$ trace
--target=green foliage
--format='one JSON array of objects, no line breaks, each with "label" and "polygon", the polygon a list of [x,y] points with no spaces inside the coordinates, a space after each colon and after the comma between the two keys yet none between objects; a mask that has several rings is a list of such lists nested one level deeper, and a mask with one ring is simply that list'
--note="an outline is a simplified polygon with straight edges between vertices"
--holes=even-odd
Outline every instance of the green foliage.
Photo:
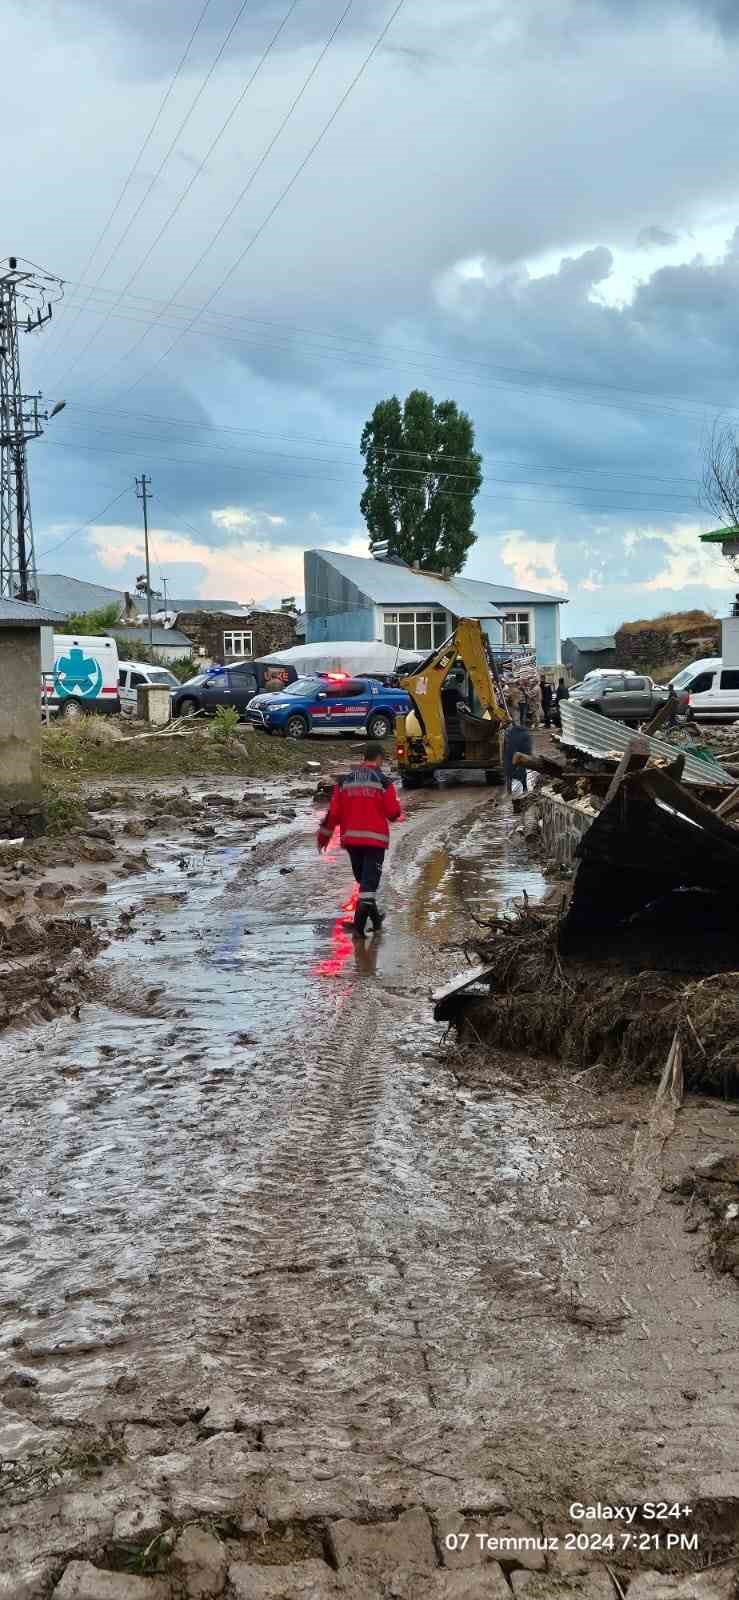
[{"label": "green foliage", "polygon": [[53,836],[66,835],[71,829],[84,826],[88,819],[87,807],[79,797],[72,793],[52,792],[46,800],[47,832]]},{"label": "green foliage", "polygon": [[473,531],[474,499],[482,483],[481,456],[474,450],[474,429],[471,419],[452,401],[435,402],[430,394],[414,389],[402,405],[396,395],[378,404],[363,430],[360,444],[367,486],[361,496],[360,507],[369,531],[371,548],[387,539],[390,552],[432,571],[448,570],[452,574],[460,572],[476,537]]},{"label": "green foliage", "polygon": [[217,741],[224,742],[233,737],[236,733],[239,723],[239,714],[234,706],[218,706],[209,727],[210,736]]},{"label": "green foliage", "polygon": [[61,634],[69,634],[81,636],[93,636],[106,635],[120,620],[120,608],[115,602],[105,607],[85,613],[78,614],[68,617],[62,622],[54,624],[54,632]]},{"label": "green foliage", "polygon": [[154,664],[161,665],[173,673],[180,683],[184,683],[197,673],[197,665],[193,659],[186,656],[170,660],[166,660],[154,649],[152,656]]}]

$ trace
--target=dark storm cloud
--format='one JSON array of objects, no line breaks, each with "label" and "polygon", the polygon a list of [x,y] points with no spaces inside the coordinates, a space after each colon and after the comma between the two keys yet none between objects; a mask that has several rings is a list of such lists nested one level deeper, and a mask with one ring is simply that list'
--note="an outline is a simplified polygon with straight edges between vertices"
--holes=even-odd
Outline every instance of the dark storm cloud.
[{"label": "dark storm cloud", "polygon": [[[76,38],[94,42],[101,51],[112,56],[131,78],[150,78],[174,72],[203,10],[204,0],[188,0],[172,5],[163,0],[80,0],[64,8],[63,16],[54,0],[47,0],[39,9],[40,19],[46,13],[51,25],[63,25],[71,46]],[[290,8],[290,0],[249,0],[240,16],[242,0],[211,0],[188,53],[187,70],[206,71],[233,24],[237,23],[228,42],[228,59],[237,60],[261,52]],[[327,24],[327,0],[299,0],[287,23],[281,48],[306,45],[325,35]],[[375,0],[358,0],[347,22],[348,33],[361,32],[383,14]],[[335,0],[336,16],[344,8]]]},{"label": "dark storm cloud", "polygon": [[[230,549],[237,535],[210,515],[225,506],[257,513],[263,546],[342,542],[360,527],[358,433],[377,399],[418,385],[455,398],[472,414],[486,458],[486,480],[478,505],[477,576],[499,560],[496,536],[512,527],[543,543],[556,541],[558,565],[574,589],[583,578],[621,588],[656,577],[666,563],[662,527],[695,513],[702,431],[714,408],[737,401],[737,263],[732,249],[716,267],[698,255],[705,218],[738,214],[739,127],[735,113],[738,54],[728,5],[593,0],[408,0],[386,43],[293,186],[292,180],[391,10],[393,0],[358,0],[319,75],[230,222],[179,297],[197,310],[246,248],[242,263],[211,309],[252,321],[202,322],[165,357],[172,329],[145,325],[207,247],[288,109],[342,4],[302,0],[245,105],[178,210],[178,201],[288,2],[251,0],[215,76],[123,246],[93,258],[111,302],[133,273],[132,292],[105,322],[93,304],[61,346],[59,328],[25,357],[28,387],[63,393],[69,409],[34,449],[32,476],[36,525],[44,538],[93,514],[122,486],[129,495],[108,517],[138,524],[132,475],[151,471],[160,526],[171,515],[189,521],[203,545]],[[10,6],[12,50],[28,69],[8,83],[5,211],[15,247],[77,279],[148,129],[200,9],[200,0],[169,6],[133,0],[44,7]],[[213,0],[181,83],[142,165],[152,175],[238,7],[238,0]],[[614,266],[638,237],[645,277],[628,305],[603,304]],[[696,259],[650,274],[648,251],[693,235]],[[139,169],[120,216],[121,227],[148,180]],[[84,565],[87,548],[75,537],[62,554]],[[184,425],[196,421],[254,432],[199,432]],[[482,263],[478,280],[454,272],[459,262]],[[145,253],[174,205],[175,213],[149,258]],[[625,547],[623,532],[636,524],[645,536]]]},{"label": "dark storm cloud", "polygon": [[657,224],[653,224],[640,230],[636,242],[637,249],[648,251],[657,248],[669,247],[677,244],[679,236]]}]

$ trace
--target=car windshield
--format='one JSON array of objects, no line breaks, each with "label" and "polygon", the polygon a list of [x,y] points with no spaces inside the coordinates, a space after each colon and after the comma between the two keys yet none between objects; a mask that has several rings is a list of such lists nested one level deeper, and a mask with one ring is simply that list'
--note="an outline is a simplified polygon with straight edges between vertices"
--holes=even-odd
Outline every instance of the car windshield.
[{"label": "car windshield", "polygon": [[689,685],[693,678],[695,669],[692,667],[684,669],[671,680],[671,686],[677,690],[679,690]]},{"label": "car windshield", "polygon": [[168,671],[163,670],[152,670],[148,672],[148,681],[153,684],[160,684],[175,688],[179,687],[178,681],[174,675]]},{"label": "car windshield", "polygon": [[272,692],[281,696],[304,696],[315,692],[316,688],[317,680],[309,678],[299,678],[284,688]]}]

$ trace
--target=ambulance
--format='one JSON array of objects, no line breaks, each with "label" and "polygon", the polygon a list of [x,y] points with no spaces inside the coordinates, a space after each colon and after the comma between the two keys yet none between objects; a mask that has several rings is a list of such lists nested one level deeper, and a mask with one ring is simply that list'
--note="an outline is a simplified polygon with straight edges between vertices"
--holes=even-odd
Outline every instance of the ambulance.
[{"label": "ambulance", "polygon": [[82,636],[55,634],[50,626],[41,628],[42,705],[48,713],[75,719],[89,713],[115,714],[120,713],[118,648],[115,640],[102,636]]}]

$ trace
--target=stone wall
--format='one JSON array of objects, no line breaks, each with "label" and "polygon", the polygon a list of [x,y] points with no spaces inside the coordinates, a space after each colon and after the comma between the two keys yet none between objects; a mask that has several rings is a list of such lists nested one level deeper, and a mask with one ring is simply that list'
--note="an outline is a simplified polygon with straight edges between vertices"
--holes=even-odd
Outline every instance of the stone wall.
[{"label": "stone wall", "polygon": [[39,831],[41,792],[40,756],[41,716],[40,693],[41,688],[40,633],[38,628],[2,626],[0,630],[0,837],[10,837]]},{"label": "stone wall", "polygon": [[690,628],[675,630],[656,626],[635,631],[622,627],[616,633],[616,650],[615,665],[629,669],[638,669],[648,666],[654,668],[683,661],[688,662],[721,653],[721,624],[718,619],[714,622],[710,620]]},{"label": "stone wall", "polygon": [[240,616],[224,613],[200,611],[178,612],[176,627],[192,641],[194,657],[205,663],[224,663],[238,658],[226,654],[224,639],[227,632],[252,632],[252,654],[254,658],[293,646],[297,642],[294,616],[279,612],[256,611]]}]

